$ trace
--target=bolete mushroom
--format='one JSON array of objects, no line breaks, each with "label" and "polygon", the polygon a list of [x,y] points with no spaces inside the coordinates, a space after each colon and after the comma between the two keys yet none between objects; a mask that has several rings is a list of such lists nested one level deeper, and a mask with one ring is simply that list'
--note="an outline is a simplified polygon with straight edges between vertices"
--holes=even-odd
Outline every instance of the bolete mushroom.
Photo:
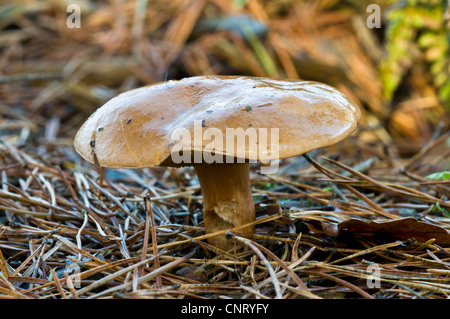
[{"label": "bolete mushroom", "polygon": [[[116,96],[94,112],[78,131],[74,144],[77,151],[84,159],[101,167],[114,168],[140,168],[158,166],[193,166],[199,180],[203,196],[204,214],[204,223],[207,233],[244,225],[255,221],[255,213],[249,176],[249,161],[267,161],[291,157],[339,142],[354,131],[360,118],[360,110],[351,100],[338,90],[322,83],[294,80],[278,80],[240,76],[197,76],[188,78],[158,83],[135,89]],[[223,236],[215,236],[208,241],[225,250],[232,247],[232,243]],[[254,232],[253,226],[238,230],[243,235]]]}]

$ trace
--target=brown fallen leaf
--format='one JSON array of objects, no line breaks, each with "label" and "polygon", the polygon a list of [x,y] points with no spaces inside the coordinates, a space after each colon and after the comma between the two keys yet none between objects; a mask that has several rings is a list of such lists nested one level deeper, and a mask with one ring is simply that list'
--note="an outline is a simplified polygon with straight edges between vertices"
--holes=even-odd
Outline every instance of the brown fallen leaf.
[{"label": "brown fallen leaf", "polygon": [[346,233],[351,233],[363,236],[373,237],[381,239],[414,239],[420,242],[425,242],[434,238],[436,244],[443,245],[450,244],[450,232],[439,226],[417,220],[411,217],[407,217],[394,220],[382,221],[372,221],[368,222],[358,219],[350,219],[337,224],[333,230],[329,229],[324,229],[327,234],[337,236]]}]

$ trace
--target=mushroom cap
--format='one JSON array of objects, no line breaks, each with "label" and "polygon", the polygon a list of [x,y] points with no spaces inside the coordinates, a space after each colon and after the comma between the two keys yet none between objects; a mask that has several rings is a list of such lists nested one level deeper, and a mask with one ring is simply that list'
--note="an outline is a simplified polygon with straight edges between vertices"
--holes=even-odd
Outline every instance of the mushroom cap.
[{"label": "mushroom cap", "polygon": [[[268,160],[296,156],[314,149],[334,144],[345,138],[355,130],[361,116],[359,107],[340,91],[330,86],[316,82],[293,80],[277,80],[265,78],[238,76],[198,76],[153,84],[125,92],[113,98],[93,113],[78,131],[74,143],[76,151],[86,160],[102,167],[119,168],[134,168],[151,167],[169,162],[175,145],[182,146],[184,151],[199,152],[212,151],[216,154],[253,160]],[[233,130],[235,134],[241,133],[251,135],[256,132],[258,144],[265,140],[266,152],[261,148],[250,147],[250,136],[243,148],[239,148],[237,138],[227,133]],[[190,134],[190,139],[174,140],[173,135],[180,127]],[[233,139],[235,143],[234,148],[227,146],[228,139]],[[213,127],[208,138],[201,134]],[[278,147],[277,152],[271,151],[274,146]]]}]

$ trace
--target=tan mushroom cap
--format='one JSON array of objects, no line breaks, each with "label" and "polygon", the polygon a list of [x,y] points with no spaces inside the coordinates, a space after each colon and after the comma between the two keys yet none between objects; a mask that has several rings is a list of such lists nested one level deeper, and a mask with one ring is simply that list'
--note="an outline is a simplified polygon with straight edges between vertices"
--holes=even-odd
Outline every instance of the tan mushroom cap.
[{"label": "tan mushroom cap", "polygon": [[[187,129],[193,139],[195,123],[201,123],[201,129],[214,128],[225,134],[223,143],[215,143],[214,152],[230,156],[237,156],[236,149],[230,151],[226,146],[226,129],[253,128],[259,134],[261,128],[268,129],[267,148],[271,147],[271,129],[278,129],[279,154],[267,153],[265,159],[285,158],[302,154],[314,149],[334,144],[345,138],[354,131],[360,119],[360,111],[357,105],[337,89],[321,83],[293,80],[275,80],[271,79],[239,76],[199,76],[154,84],[129,91],[115,97],[94,112],[78,131],[74,143],[76,151],[86,160],[102,167],[119,168],[139,168],[156,166],[169,159],[176,143],[172,138],[175,130],[181,128]],[[200,144],[188,143],[191,151],[204,151],[213,140],[203,139]],[[261,160],[260,151],[246,147],[245,158],[249,160]]]}]

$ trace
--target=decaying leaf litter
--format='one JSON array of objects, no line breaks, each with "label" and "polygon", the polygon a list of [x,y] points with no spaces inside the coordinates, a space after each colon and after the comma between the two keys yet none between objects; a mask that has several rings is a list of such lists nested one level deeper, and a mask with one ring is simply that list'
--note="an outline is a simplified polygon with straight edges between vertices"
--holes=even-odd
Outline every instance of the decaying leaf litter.
[{"label": "decaying leaf litter", "polygon": [[[449,123],[446,111],[419,51],[396,96],[387,102],[383,95],[383,84],[378,75],[378,67],[384,47],[378,31],[357,27],[366,20],[365,3],[340,5],[335,1],[170,1],[153,0],[122,3],[115,1],[83,4],[81,29],[66,28],[66,4],[52,1],[10,1],[1,7],[0,149],[0,297],[5,298],[234,298],[238,299],[273,298],[412,298],[445,299],[450,292],[448,175],[444,172],[449,171]],[[218,234],[205,234],[202,223],[202,196],[192,168],[173,169],[101,170],[82,161],[72,148],[73,136],[88,114],[116,94],[140,85],[179,77],[213,73],[313,79],[332,84],[351,96],[363,109],[364,117],[357,133],[340,144],[281,162],[278,175],[260,175],[256,164],[252,168],[252,183],[257,213],[256,234],[243,239],[233,229],[227,234],[244,248],[237,253],[221,251],[207,243],[204,239]],[[245,19],[252,19],[251,29],[235,27]],[[380,286],[373,286],[374,268],[378,270]]]}]

